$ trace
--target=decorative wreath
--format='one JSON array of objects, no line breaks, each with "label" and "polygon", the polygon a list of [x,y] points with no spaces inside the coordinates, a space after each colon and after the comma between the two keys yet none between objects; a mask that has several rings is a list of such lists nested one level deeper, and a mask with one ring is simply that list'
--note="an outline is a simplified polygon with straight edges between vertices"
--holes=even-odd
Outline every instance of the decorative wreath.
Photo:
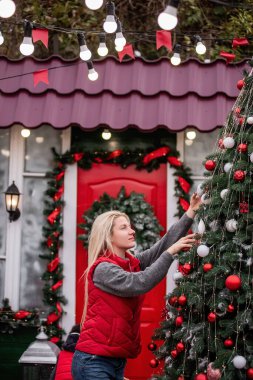
[{"label": "decorative wreath", "polygon": [[113,198],[105,192],[99,199],[99,201],[95,201],[89,209],[85,211],[82,217],[85,221],[79,225],[85,232],[84,234],[78,236],[78,238],[82,240],[85,247],[88,245],[88,239],[93,222],[97,216],[104,212],[111,210],[118,210],[127,214],[135,230],[136,244],[135,251],[142,251],[149,248],[151,246],[160,238],[160,232],[163,228],[160,224],[154,213],[152,206],[144,200],[144,195],[140,193],[132,192],[127,196],[124,185],[120,190],[117,197]]}]

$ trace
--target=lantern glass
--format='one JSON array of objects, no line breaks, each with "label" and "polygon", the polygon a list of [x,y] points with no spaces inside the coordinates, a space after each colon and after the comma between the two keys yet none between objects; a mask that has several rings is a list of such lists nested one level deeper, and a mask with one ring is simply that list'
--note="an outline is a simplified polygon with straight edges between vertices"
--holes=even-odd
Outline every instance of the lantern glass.
[{"label": "lantern glass", "polygon": [[5,196],[6,205],[6,209],[8,212],[12,212],[16,210],[18,206],[19,200],[19,194],[14,194],[6,193]]}]

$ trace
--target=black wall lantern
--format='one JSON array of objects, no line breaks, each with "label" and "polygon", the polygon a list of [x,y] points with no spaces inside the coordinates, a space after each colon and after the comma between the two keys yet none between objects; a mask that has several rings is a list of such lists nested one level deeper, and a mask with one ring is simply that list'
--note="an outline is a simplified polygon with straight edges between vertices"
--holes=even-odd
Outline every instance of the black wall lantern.
[{"label": "black wall lantern", "polygon": [[20,193],[14,181],[13,182],[10,186],[9,186],[5,192],[5,197],[6,209],[9,214],[9,218],[10,222],[15,221],[20,217],[20,209],[19,211],[18,206],[20,195]]}]

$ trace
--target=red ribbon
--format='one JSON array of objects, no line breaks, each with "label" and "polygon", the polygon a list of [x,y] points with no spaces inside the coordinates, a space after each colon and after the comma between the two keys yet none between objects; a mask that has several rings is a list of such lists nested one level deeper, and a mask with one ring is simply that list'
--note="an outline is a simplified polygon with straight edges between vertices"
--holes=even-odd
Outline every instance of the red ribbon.
[{"label": "red ribbon", "polygon": [[34,87],[35,87],[41,82],[46,83],[44,84],[49,84],[48,75],[48,70],[46,69],[42,69],[44,70],[38,70],[40,71],[33,72],[33,77]]},{"label": "red ribbon", "polygon": [[180,197],[179,200],[179,202],[184,211],[187,211],[190,205],[188,201],[187,201],[183,198]]},{"label": "red ribbon", "polygon": [[55,336],[53,337],[52,338],[51,336],[50,341],[56,344],[57,343],[60,341],[60,338]]},{"label": "red ribbon", "polygon": [[48,48],[48,30],[46,29],[35,28],[37,29],[32,29],[32,38],[34,43],[40,40],[45,46],[46,47]]},{"label": "red ribbon", "polygon": [[51,324],[57,321],[60,317],[60,315],[57,315],[57,314],[53,312],[54,313],[50,313],[47,318],[47,323],[50,324]]},{"label": "red ribbon", "polygon": [[169,147],[161,147],[146,155],[143,159],[143,163],[146,165],[151,161],[154,159],[164,156],[165,156],[169,153],[170,149]]},{"label": "red ribbon", "polygon": [[167,157],[168,162],[173,166],[178,167],[182,166],[183,164],[178,158],[173,156],[168,156],[170,157]]},{"label": "red ribbon", "polygon": [[14,318],[19,320],[24,319],[30,315],[31,315],[31,312],[30,312],[23,310],[19,310],[19,311],[15,313]]},{"label": "red ribbon", "polygon": [[56,178],[56,181],[60,181],[63,176],[64,178],[65,171],[60,172],[57,176],[56,174],[55,180]]},{"label": "red ribbon", "polygon": [[126,44],[121,52],[118,52],[118,56],[121,63],[125,55],[127,55],[134,59],[135,59],[135,57],[133,49],[132,44]]},{"label": "red ribbon", "polygon": [[183,177],[179,176],[178,179],[179,184],[182,189],[185,193],[189,193],[191,186]]},{"label": "red ribbon", "polygon": [[51,213],[47,218],[48,222],[51,224],[53,224],[55,221],[57,217],[60,213],[61,212],[61,208],[60,207],[55,209],[51,212]]},{"label": "red ribbon", "polygon": [[110,160],[118,157],[122,155],[123,153],[123,151],[119,149],[120,150],[116,150],[112,152],[107,156],[107,160]]},{"label": "red ribbon", "polygon": [[62,314],[62,310],[61,306],[59,302],[56,302],[56,307],[59,314]]},{"label": "red ribbon", "polygon": [[48,272],[52,273],[58,266],[60,261],[58,257],[57,257],[51,261],[47,266],[47,268]]},{"label": "red ribbon", "polygon": [[53,201],[58,201],[62,196],[64,192],[64,186],[62,185],[58,190],[56,194],[55,194],[53,198],[55,200]]},{"label": "red ribbon", "polygon": [[172,44],[171,33],[172,32],[163,30],[160,30],[156,31],[156,45],[157,51],[160,47],[165,46],[170,51],[172,51]]},{"label": "red ribbon", "polygon": [[81,160],[83,158],[84,154],[82,153],[77,153],[73,154],[74,161],[77,162]]},{"label": "red ribbon", "polygon": [[226,59],[226,63],[228,64],[235,59],[235,54],[225,52],[221,51],[223,52],[220,52],[220,56],[225,58]]},{"label": "red ribbon", "polygon": [[63,285],[63,280],[59,280],[59,281],[55,283],[55,284],[51,286],[51,290],[54,291],[55,291]]},{"label": "red ribbon", "polygon": [[249,40],[248,42],[247,38],[243,37],[244,38],[234,38],[232,42],[232,47],[235,48],[239,46],[242,46],[249,45]]},{"label": "red ribbon", "polygon": [[46,242],[48,249],[51,245],[52,247],[53,241],[50,237],[49,238],[48,236],[47,242],[47,244]]}]

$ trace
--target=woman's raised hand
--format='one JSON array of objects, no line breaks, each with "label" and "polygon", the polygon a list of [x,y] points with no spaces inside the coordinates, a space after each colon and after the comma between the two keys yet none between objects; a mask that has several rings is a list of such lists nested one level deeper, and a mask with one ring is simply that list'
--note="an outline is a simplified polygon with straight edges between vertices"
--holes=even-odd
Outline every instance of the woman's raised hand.
[{"label": "woman's raised hand", "polygon": [[174,255],[181,251],[183,249],[189,248],[190,249],[195,242],[196,244],[196,238],[195,234],[190,234],[186,236],[181,238],[175,243],[168,248],[167,251],[169,254]]}]

